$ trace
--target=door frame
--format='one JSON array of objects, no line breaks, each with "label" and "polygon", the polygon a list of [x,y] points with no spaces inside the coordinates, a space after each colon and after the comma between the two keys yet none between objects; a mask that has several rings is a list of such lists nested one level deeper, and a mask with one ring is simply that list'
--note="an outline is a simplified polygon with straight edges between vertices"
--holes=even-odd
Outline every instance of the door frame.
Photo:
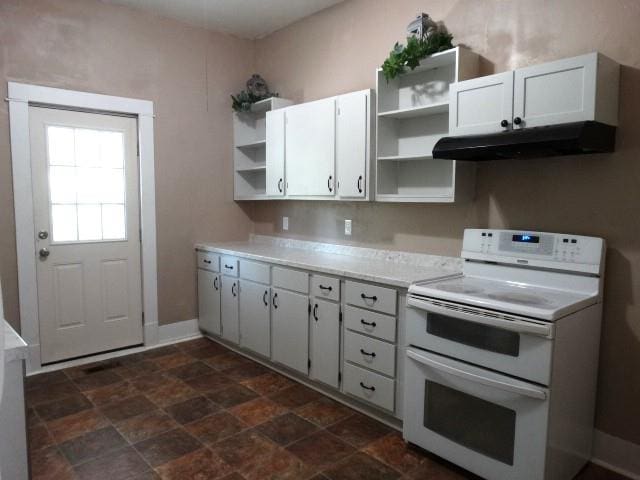
[{"label": "door frame", "polygon": [[125,114],[137,118],[139,158],[142,297],[144,345],[148,347],[158,343],[157,251],[156,240],[155,176],[154,155],[154,134],[153,130],[154,108],[152,101],[98,94],[13,82],[8,82],[8,95],[13,184],[21,334],[28,345],[27,372],[33,372],[41,369],[37,282],[35,248],[35,231],[29,127],[29,106],[43,106],[97,113]]}]

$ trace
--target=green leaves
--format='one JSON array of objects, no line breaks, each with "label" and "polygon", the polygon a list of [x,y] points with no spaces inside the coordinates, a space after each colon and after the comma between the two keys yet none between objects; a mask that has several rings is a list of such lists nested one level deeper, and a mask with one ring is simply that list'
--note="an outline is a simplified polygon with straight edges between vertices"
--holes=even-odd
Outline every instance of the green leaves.
[{"label": "green leaves", "polygon": [[231,95],[232,101],[232,107],[234,111],[239,112],[246,112],[250,111],[252,104],[264,99],[273,97],[277,97],[280,95],[277,93],[268,93],[267,95],[261,96],[243,90],[236,95]]},{"label": "green leaves", "polygon": [[383,73],[387,81],[388,81],[405,72],[407,67],[413,70],[418,67],[422,59],[432,54],[452,48],[453,35],[445,31],[437,31],[425,37],[420,38],[413,36],[407,38],[407,43],[406,47],[397,42],[382,66]]}]

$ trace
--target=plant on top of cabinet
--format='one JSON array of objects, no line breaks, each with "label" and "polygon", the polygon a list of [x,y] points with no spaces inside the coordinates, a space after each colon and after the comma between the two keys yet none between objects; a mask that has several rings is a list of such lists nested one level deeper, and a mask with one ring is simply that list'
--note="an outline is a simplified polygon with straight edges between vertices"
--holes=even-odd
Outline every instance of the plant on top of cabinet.
[{"label": "plant on top of cabinet", "polygon": [[247,112],[251,110],[254,103],[274,97],[279,97],[279,94],[274,92],[270,92],[266,82],[259,74],[254,74],[247,80],[246,84],[247,90],[243,90],[239,93],[235,95],[231,95],[232,101],[232,107],[235,112]]},{"label": "plant on top of cabinet", "polygon": [[410,35],[407,39],[407,45],[405,46],[397,42],[382,66],[382,70],[387,81],[391,80],[401,74],[406,73],[406,66],[413,70],[419,66],[421,60],[432,54],[453,48],[452,40],[453,36],[447,30],[444,24],[435,22],[430,18],[428,14],[422,13],[413,21],[407,26],[407,31]]}]

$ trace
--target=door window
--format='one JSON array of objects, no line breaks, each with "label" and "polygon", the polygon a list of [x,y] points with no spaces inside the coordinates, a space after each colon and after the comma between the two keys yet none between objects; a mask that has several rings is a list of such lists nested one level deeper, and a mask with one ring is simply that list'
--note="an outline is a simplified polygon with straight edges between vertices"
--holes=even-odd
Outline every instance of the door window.
[{"label": "door window", "polygon": [[513,465],[515,439],[516,417],[515,411],[429,380],[425,380],[424,419],[424,427],[460,445],[509,465]]},{"label": "door window", "polygon": [[126,213],[124,155],[124,134],[120,131],[99,130],[52,125],[48,125],[46,129],[49,200],[51,211],[52,242],[80,242],[126,240]]}]

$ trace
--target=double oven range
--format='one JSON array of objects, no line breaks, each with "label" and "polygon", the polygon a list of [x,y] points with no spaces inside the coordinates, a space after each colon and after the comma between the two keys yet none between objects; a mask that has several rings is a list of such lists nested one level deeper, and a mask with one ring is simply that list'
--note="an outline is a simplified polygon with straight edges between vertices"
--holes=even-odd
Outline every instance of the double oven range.
[{"label": "double oven range", "polygon": [[404,438],[487,479],[571,479],[590,458],[595,400],[602,304],[602,284],[605,244],[600,238],[538,232],[468,229],[464,234],[462,257],[465,261],[462,275],[411,286],[408,296],[404,407]]}]

